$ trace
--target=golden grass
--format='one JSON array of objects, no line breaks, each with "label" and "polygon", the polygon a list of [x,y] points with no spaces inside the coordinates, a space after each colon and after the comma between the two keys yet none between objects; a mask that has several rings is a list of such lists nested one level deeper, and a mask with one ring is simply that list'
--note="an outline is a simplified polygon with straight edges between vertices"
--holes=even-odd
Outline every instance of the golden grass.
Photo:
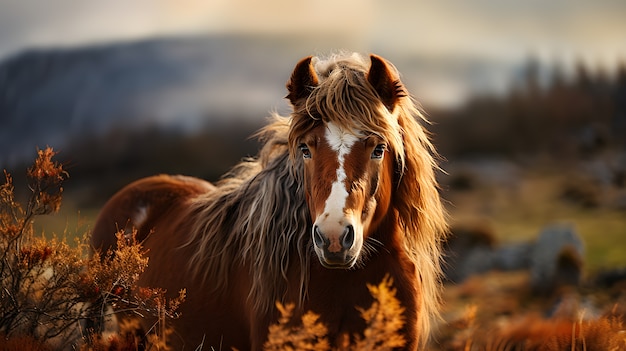
[{"label": "golden grass", "polygon": [[444,293],[445,307],[443,313],[445,321],[441,326],[440,331],[430,346],[429,351],[524,351],[528,350],[547,351],[565,351],[622,350],[626,349],[626,327],[623,320],[626,315],[626,292],[621,287],[593,289],[564,290],[554,297],[535,296],[529,288],[529,273],[521,272],[495,272],[470,278],[462,284],[446,286]]}]

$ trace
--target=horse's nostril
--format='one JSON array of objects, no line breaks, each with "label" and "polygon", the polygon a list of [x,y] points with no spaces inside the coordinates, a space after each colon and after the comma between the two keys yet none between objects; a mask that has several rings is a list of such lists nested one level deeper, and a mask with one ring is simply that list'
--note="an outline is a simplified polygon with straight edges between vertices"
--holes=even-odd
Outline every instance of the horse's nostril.
[{"label": "horse's nostril", "polygon": [[341,243],[342,243],[343,249],[350,249],[354,243],[355,237],[354,229],[352,225],[348,225],[344,231],[344,232]]},{"label": "horse's nostril", "polygon": [[313,232],[313,237],[315,246],[319,248],[323,248],[325,245],[325,240],[321,232],[320,231],[318,226],[315,226]]}]

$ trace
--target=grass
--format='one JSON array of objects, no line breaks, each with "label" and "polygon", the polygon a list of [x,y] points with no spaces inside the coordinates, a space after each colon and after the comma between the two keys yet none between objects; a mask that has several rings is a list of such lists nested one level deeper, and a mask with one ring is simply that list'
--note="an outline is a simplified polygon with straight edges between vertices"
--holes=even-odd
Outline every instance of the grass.
[{"label": "grass", "polygon": [[585,260],[587,272],[592,273],[602,269],[626,266],[626,211],[602,205],[595,207],[588,207],[562,199],[562,193],[565,184],[572,175],[554,170],[531,170],[523,173],[518,182],[508,185],[481,184],[469,190],[461,192],[451,192],[446,194],[450,203],[451,217],[459,222],[479,222],[491,228],[501,243],[507,243],[534,240],[545,226],[557,222],[572,223],[585,242]]},{"label": "grass", "polygon": [[443,298],[445,302],[443,312],[444,320],[428,351],[564,351],[623,350],[626,346],[626,338],[624,321],[626,297],[623,287],[577,290],[564,290],[556,297],[536,296],[529,288],[529,273],[522,271],[515,272],[494,272],[472,277],[458,285],[446,285]]},{"label": "grass", "polygon": [[89,232],[92,228],[99,211],[99,209],[93,208],[89,209],[79,208],[72,199],[72,197],[67,195],[63,197],[63,202],[60,211],[53,215],[45,215],[38,218],[33,224],[33,228],[35,235],[42,235],[49,239],[54,236],[61,237],[67,237],[67,243],[74,243],[74,237],[81,237],[84,233]]},{"label": "grass", "polygon": [[492,218],[493,226],[502,242],[511,242],[533,240],[544,226],[554,222],[562,222],[573,223],[576,229],[584,241],[585,245],[585,261],[587,271],[591,273],[603,269],[621,267],[626,266],[626,224],[626,215],[617,211],[605,210],[583,210],[552,203],[554,204],[538,204],[537,208],[544,207],[544,212],[522,216],[513,212],[506,213]]},{"label": "grass", "polygon": [[[449,207],[452,219],[462,222],[481,222],[492,228],[500,242],[505,243],[534,240],[544,227],[555,222],[571,222],[584,240],[586,247],[585,261],[588,272],[592,273],[602,269],[626,266],[626,211],[602,206],[591,208],[563,200],[561,194],[564,184],[571,178],[571,174],[554,169],[533,169],[524,172],[517,183],[504,185],[483,183],[467,191],[448,191],[443,194],[451,202]],[[73,179],[69,179],[63,199],[63,204],[58,214],[40,217],[35,224],[35,234],[41,233],[61,235],[75,233],[83,233],[91,228],[99,211],[98,207],[87,207],[79,204],[80,195],[71,188]]]}]

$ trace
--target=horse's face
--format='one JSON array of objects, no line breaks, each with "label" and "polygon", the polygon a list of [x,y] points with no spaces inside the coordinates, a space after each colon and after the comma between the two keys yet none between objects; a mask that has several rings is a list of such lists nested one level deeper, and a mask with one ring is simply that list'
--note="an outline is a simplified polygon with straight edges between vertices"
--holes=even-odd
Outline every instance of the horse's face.
[{"label": "horse's face", "polygon": [[391,175],[392,160],[389,156],[386,143],[377,137],[362,135],[360,131],[343,130],[331,122],[314,128],[302,138],[299,148],[304,165],[305,193],[313,224],[312,235],[315,251],[322,265],[329,268],[351,268],[358,262],[366,239],[379,222],[385,213],[390,201]]},{"label": "horse's face", "polygon": [[[294,156],[302,158],[304,180],[305,194],[313,225],[311,233],[314,249],[322,265],[329,268],[351,268],[361,260],[368,240],[385,216],[390,205],[393,186],[394,158],[390,145],[377,133],[370,130],[353,130],[338,123],[336,117],[324,115],[324,111],[315,111],[316,116],[311,116],[306,108],[296,122],[292,122],[292,129],[297,131],[290,135]],[[377,108],[391,110],[397,96],[396,82],[382,59],[372,56],[372,66],[365,76],[370,90],[375,89],[372,99],[376,100]],[[318,82],[318,77],[311,63],[311,58],[306,58],[298,64],[288,84],[289,98],[296,109],[306,106],[309,96]],[[345,119],[364,118],[356,108],[354,113],[346,113]],[[305,126],[301,128],[293,125],[300,122]],[[365,125],[357,123],[344,123],[344,125]]]}]

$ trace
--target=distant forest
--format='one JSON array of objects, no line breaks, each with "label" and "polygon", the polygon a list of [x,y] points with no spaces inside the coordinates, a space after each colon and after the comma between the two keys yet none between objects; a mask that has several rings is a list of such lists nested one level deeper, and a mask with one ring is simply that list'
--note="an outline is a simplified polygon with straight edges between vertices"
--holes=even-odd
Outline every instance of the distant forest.
[{"label": "distant forest", "polygon": [[448,158],[482,155],[504,156],[508,157],[541,155],[561,159],[579,158],[609,148],[623,148],[626,144],[626,64],[621,64],[613,78],[601,71],[593,73],[583,64],[578,65],[573,77],[568,79],[557,69],[548,83],[540,84],[540,65],[531,59],[526,67],[522,83],[512,89],[508,95],[503,97],[486,96],[475,97],[463,108],[452,111],[430,111],[429,116],[435,122],[430,129],[435,133],[435,141],[442,155]]}]

